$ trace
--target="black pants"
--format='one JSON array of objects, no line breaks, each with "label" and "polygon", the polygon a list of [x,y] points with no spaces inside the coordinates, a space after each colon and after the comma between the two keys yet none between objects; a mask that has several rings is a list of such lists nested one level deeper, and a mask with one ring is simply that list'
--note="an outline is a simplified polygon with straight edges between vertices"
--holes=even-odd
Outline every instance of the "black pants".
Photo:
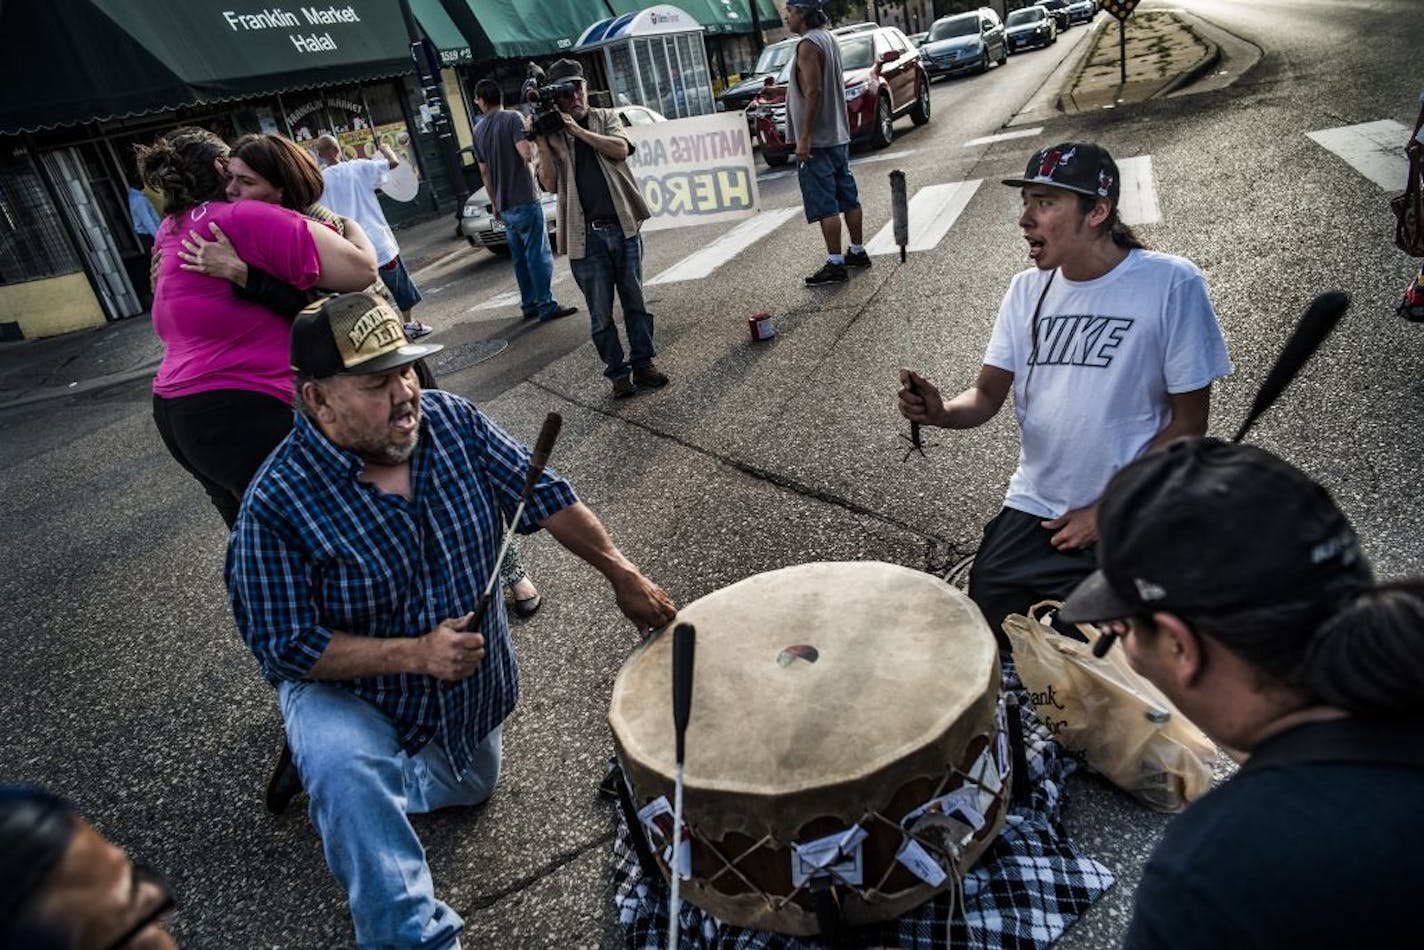
[{"label": "black pants", "polygon": [[271,452],[292,429],[293,408],[273,396],[246,390],[218,390],[174,398],[154,397],[153,416],[160,435],[174,459],[200,483],[230,530],[233,525],[246,487]]},{"label": "black pants", "polygon": [[1007,507],[987,524],[969,576],[969,596],[980,607],[1005,652],[1009,643],[1002,631],[1002,620],[1010,613],[1024,613],[1036,602],[1047,599],[1062,600],[1087,576],[1096,569],[1096,547],[1060,553],[1051,543],[1052,531],[1041,526],[1041,518]]}]

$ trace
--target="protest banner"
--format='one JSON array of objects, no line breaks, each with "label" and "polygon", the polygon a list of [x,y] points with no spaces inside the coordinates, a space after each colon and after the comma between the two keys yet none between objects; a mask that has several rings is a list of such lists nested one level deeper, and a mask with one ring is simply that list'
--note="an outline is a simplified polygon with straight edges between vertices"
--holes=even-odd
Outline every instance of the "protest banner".
[{"label": "protest banner", "polygon": [[737,111],[685,118],[630,127],[625,130],[635,147],[627,162],[653,215],[643,226],[643,232],[742,219],[758,213],[759,205],[754,156],[743,113]]}]

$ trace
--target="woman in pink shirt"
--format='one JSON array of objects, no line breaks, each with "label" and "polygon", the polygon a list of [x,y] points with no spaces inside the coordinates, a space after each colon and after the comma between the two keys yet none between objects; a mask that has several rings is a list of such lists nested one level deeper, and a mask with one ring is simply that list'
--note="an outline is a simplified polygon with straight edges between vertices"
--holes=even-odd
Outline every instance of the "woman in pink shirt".
[{"label": "woman in pink shirt", "polygon": [[289,352],[289,320],[258,303],[242,298],[231,282],[186,269],[179,255],[186,235],[217,225],[243,259],[300,290],[318,285],[337,291],[360,291],[378,278],[374,256],[328,227],[289,210],[261,202],[226,202],[228,146],[209,131],[192,127],[173,130],[149,148],[138,148],[139,169],[146,183],[164,194],[167,214],[155,238],[155,255],[159,261],[152,314],[154,327],[165,346],[165,355],[154,382],[154,417],[160,434],[173,457],[200,482],[229,528],[235,520],[241,497],[253,475],[291,428],[293,396]]},{"label": "woman in pink shirt", "polygon": [[[277,204],[329,224],[355,244],[370,247],[370,241],[355,221],[338,216],[318,203],[325,185],[313,157],[301,146],[281,136],[269,134],[245,136],[234,143],[227,164],[228,180],[226,196],[231,201],[251,200]],[[241,294],[279,312],[294,316],[307,302],[308,294],[278,280],[241,258],[219,226],[211,226],[206,233],[189,233],[180,252],[184,269],[230,280]],[[500,566],[501,578],[510,594],[511,607],[521,617],[530,617],[541,607],[541,594],[526,573],[515,545],[510,546]],[[417,367],[422,388],[436,388],[433,376],[419,363]],[[390,298],[384,283],[378,281],[368,291]]]}]

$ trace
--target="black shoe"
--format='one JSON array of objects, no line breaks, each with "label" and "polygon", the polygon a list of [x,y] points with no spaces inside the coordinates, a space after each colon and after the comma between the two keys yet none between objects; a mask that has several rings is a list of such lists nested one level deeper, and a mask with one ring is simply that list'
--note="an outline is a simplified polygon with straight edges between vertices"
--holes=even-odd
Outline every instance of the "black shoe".
[{"label": "black shoe", "polygon": [[549,314],[539,317],[540,322],[547,322],[574,314],[578,312],[577,306],[561,306]]},{"label": "black shoe", "polygon": [[598,793],[599,797],[615,801],[619,799],[619,786],[622,781],[622,771],[616,760],[612,760],[608,771],[598,787]]},{"label": "black shoe", "polygon": [[636,388],[630,376],[625,375],[613,379],[612,384],[613,395],[615,399],[627,398],[633,396],[636,392]]},{"label": "black shoe", "polygon": [[844,255],[844,263],[846,267],[867,268],[871,266],[872,262],[867,252],[863,249],[860,251],[848,250]]},{"label": "black shoe", "polygon": [[539,316],[537,309],[532,311],[521,311],[521,320],[530,320],[537,319]]},{"label": "black shoe", "polygon": [[632,372],[632,378],[634,383],[639,386],[656,389],[668,384],[669,378],[650,363],[647,367],[635,368]]},{"label": "black shoe", "polygon": [[812,286],[835,283],[844,283],[848,279],[845,265],[828,261],[815,273],[805,278],[805,285]]},{"label": "black shoe", "polygon": [[276,763],[267,784],[265,794],[265,803],[269,812],[278,816],[284,812],[294,797],[302,791],[300,776],[293,759],[288,742],[283,734]]}]

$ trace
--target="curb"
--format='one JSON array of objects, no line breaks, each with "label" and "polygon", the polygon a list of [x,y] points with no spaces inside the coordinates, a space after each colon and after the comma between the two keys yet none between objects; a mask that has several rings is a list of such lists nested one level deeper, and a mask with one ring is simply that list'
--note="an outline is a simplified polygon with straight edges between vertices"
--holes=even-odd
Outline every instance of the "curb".
[{"label": "curb", "polygon": [[[1191,66],[1167,81],[1160,87],[1139,101],[1149,101],[1165,97],[1195,82],[1215,68],[1221,62],[1222,54],[1219,45],[1204,37],[1189,21],[1182,10],[1163,10],[1206,49],[1201,59]],[[1111,17],[1102,20],[1095,33],[1089,40],[1088,48],[1074,64],[1072,75],[1055,98],[1054,105],[1059,112],[1066,114],[1079,114],[1083,111],[1077,107],[1073,91],[1102,35],[1114,21]]]},{"label": "curb", "polygon": [[1153,99],[1167,96],[1181,88],[1195,82],[1203,76],[1217,67],[1222,58],[1220,46],[1202,36],[1189,24],[1179,16],[1179,21],[1196,39],[1207,47],[1207,52],[1203,59],[1194,66],[1180,74],[1149,98]]},{"label": "curb", "polygon": [[1112,16],[1097,18],[1093,25],[1093,32],[1081,45],[1082,49],[1074,54],[1076,58],[1069,69],[1067,78],[1054,98],[1053,104],[1056,111],[1067,115],[1070,111],[1075,114],[1079,111],[1074,103],[1071,108],[1065,104],[1065,100],[1072,101],[1072,92],[1097,46],[1102,33],[1108,29],[1108,24],[1117,22]]}]

